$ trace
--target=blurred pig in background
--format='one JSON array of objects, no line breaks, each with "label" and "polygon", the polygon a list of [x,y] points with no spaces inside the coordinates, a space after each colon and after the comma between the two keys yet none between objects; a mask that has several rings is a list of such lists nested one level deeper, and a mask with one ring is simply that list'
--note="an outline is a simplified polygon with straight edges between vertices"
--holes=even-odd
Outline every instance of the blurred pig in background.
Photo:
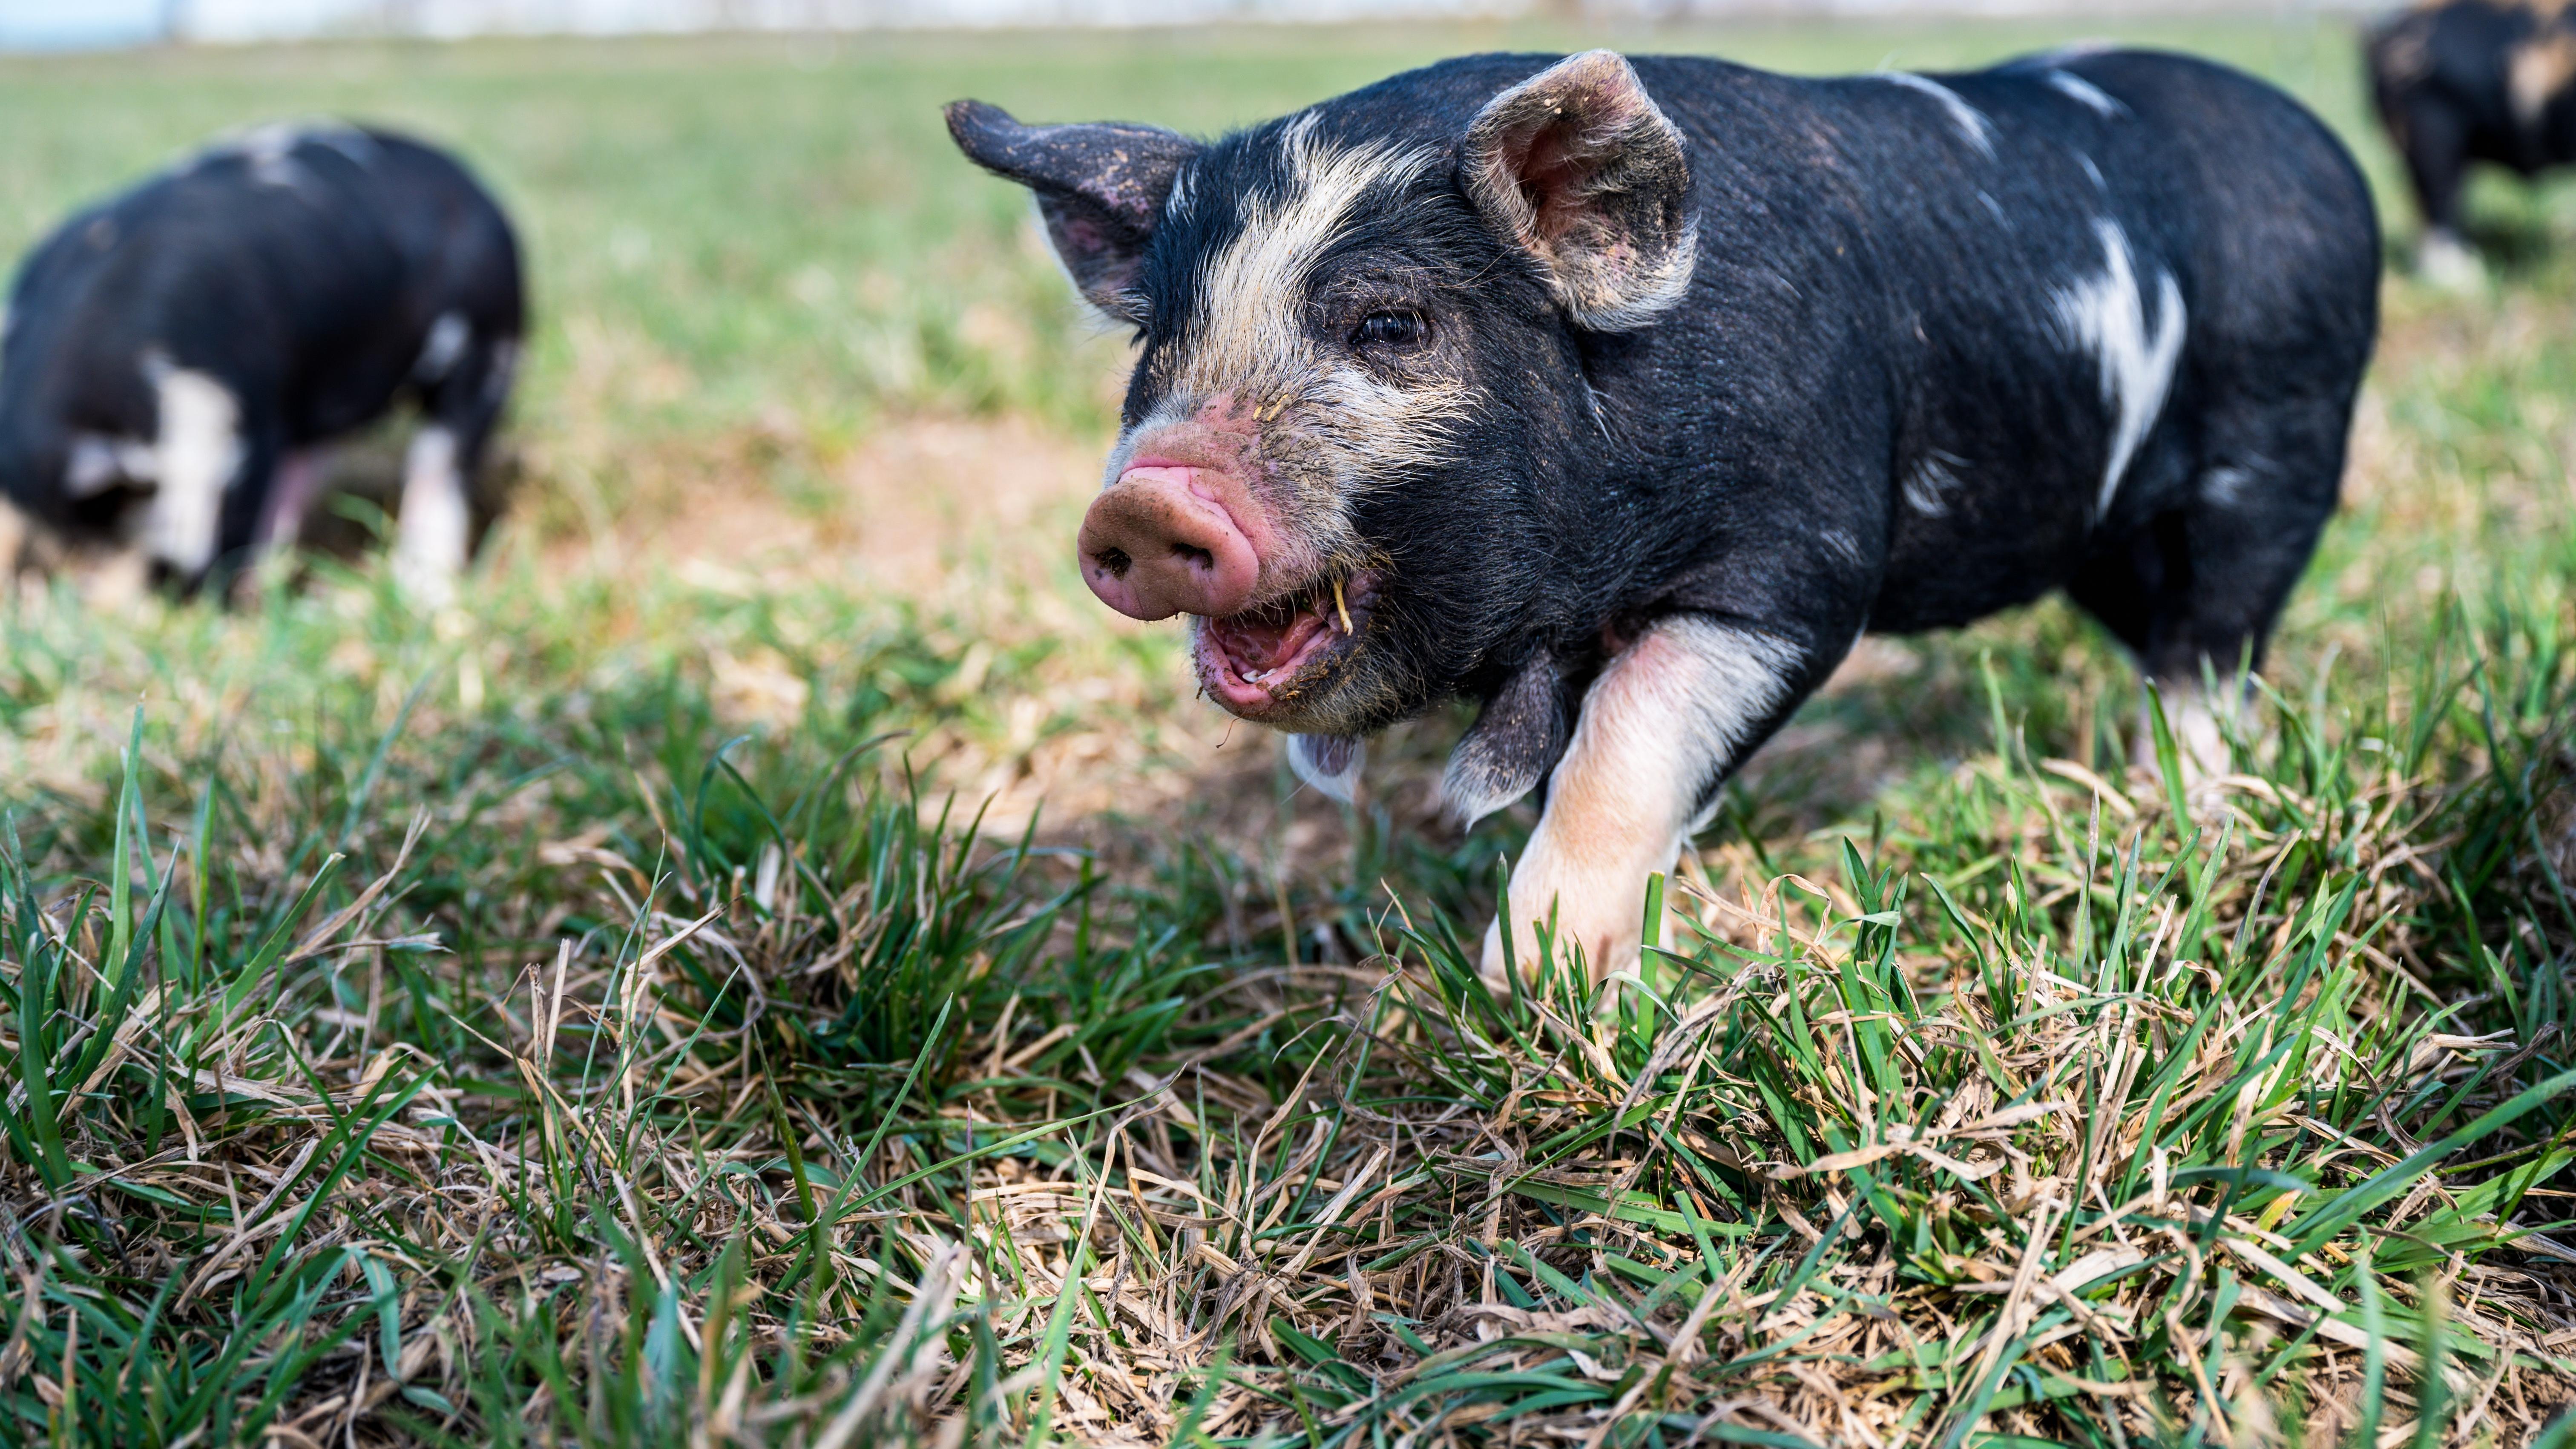
[{"label": "blurred pig in background", "polygon": [[2473,281],[2481,272],[2476,253],[2464,239],[2460,197],[2472,162],[2504,165],[2524,177],[2576,160],[2576,22],[2565,0],[2441,0],[2401,12],[2374,31],[2367,49],[2376,107],[2407,170],[2425,225],[2417,262],[2429,281],[2453,285]]},{"label": "blurred pig in background", "polygon": [[470,489],[510,391],[525,320],[520,248],[500,207],[454,157],[405,136],[335,124],[268,127],[210,147],[179,167],[65,221],[21,265],[0,342],[0,492],[13,516],[0,519],[0,552],[19,566],[65,550],[118,550],[137,557],[161,584],[185,595],[295,540],[321,489],[320,446],[368,427],[409,399],[423,418],[404,459],[393,567],[402,586],[425,603],[446,601],[471,551]]}]

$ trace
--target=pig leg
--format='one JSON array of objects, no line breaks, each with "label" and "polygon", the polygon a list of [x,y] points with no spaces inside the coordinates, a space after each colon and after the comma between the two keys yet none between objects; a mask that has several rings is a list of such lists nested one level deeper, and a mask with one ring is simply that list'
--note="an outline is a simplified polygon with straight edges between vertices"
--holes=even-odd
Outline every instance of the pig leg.
[{"label": "pig leg", "polygon": [[[2241,717],[2266,640],[2336,503],[2344,458],[2342,398],[2293,398],[2213,407],[2208,414],[2204,459],[2179,507],[2160,515],[2099,559],[2072,589],[2075,597],[2135,650],[2142,670],[2157,682],[2189,789],[2197,793],[2230,766],[2225,724]],[[2136,751],[2142,763],[2153,764],[2152,734],[2142,725]]]},{"label": "pig leg", "polygon": [[1685,613],[1665,618],[1611,660],[1585,694],[1567,750],[1553,772],[1544,813],[1509,881],[1509,922],[1497,919],[1485,936],[1480,973],[1496,989],[1508,989],[1502,932],[1513,930],[1513,960],[1526,975],[1538,961],[1534,924],[1553,919],[1560,960],[1579,950],[1595,982],[1637,963],[1648,875],[1669,870],[1688,839],[1713,813],[1723,781],[1819,678],[1818,653],[1783,634]]},{"label": "pig leg", "polygon": [[395,579],[407,594],[434,607],[453,601],[456,579],[468,562],[472,541],[471,486],[508,393],[518,345],[515,338],[478,338],[467,332],[460,356],[428,393],[428,414],[407,455],[394,561]]},{"label": "pig leg", "polygon": [[151,565],[189,589],[202,579],[218,557],[230,497],[243,475],[246,451],[240,400],[224,383],[206,373],[172,367],[155,378],[158,414],[155,444],[156,490],[144,512],[138,543]]},{"label": "pig leg", "polygon": [[2468,124],[2447,100],[2429,95],[2406,105],[2396,129],[2409,176],[2426,228],[2418,246],[2417,267],[2427,282],[2453,288],[2476,284],[2484,269],[2461,229],[2461,200],[2468,164]]},{"label": "pig leg", "polygon": [[257,534],[263,554],[292,549],[299,537],[302,526],[319,496],[324,478],[323,453],[316,447],[288,453],[279,464],[263,505]]},{"label": "pig leg", "polygon": [[5,600],[7,590],[12,587],[19,573],[26,567],[34,530],[33,523],[8,498],[0,495],[0,600]]}]

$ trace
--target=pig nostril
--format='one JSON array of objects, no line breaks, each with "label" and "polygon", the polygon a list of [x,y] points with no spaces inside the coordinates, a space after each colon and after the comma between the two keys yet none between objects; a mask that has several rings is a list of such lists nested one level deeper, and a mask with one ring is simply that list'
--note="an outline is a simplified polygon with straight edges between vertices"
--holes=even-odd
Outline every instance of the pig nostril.
[{"label": "pig nostril", "polygon": [[1132,568],[1132,559],[1125,551],[1115,548],[1107,548],[1094,555],[1095,563],[1114,578],[1123,579]]},{"label": "pig nostril", "polygon": [[1185,545],[1175,545],[1173,550],[1175,555],[1184,559],[1195,569],[1201,571],[1213,571],[1215,564],[1213,554],[1207,549]]}]

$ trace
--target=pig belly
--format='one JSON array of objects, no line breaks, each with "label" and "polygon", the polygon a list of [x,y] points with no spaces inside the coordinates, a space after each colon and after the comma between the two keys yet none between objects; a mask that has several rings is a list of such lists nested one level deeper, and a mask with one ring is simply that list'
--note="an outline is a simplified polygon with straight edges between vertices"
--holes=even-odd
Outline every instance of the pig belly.
[{"label": "pig belly", "polygon": [[1991,499],[1959,499],[1941,516],[1925,516],[1900,501],[1885,571],[1869,614],[1869,628],[1879,632],[1913,632],[1962,626],[1993,613],[2035,601],[2067,583],[2091,547],[2081,518],[2067,510],[2014,506]]}]

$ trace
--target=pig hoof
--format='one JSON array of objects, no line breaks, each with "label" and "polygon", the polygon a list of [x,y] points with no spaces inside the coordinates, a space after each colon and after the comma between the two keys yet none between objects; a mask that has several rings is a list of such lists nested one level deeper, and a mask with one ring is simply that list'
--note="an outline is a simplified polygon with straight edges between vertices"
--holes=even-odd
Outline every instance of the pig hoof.
[{"label": "pig hoof", "polygon": [[397,589],[405,599],[416,605],[432,610],[443,609],[455,604],[458,594],[456,571],[441,561],[428,559],[407,553],[398,553],[394,559],[393,572]]},{"label": "pig hoof", "polygon": [[2445,291],[2472,291],[2484,283],[2486,274],[2484,264],[2476,252],[2456,236],[2446,231],[2427,232],[2419,247],[2417,262],[2418,273],[2426,284]]}]

